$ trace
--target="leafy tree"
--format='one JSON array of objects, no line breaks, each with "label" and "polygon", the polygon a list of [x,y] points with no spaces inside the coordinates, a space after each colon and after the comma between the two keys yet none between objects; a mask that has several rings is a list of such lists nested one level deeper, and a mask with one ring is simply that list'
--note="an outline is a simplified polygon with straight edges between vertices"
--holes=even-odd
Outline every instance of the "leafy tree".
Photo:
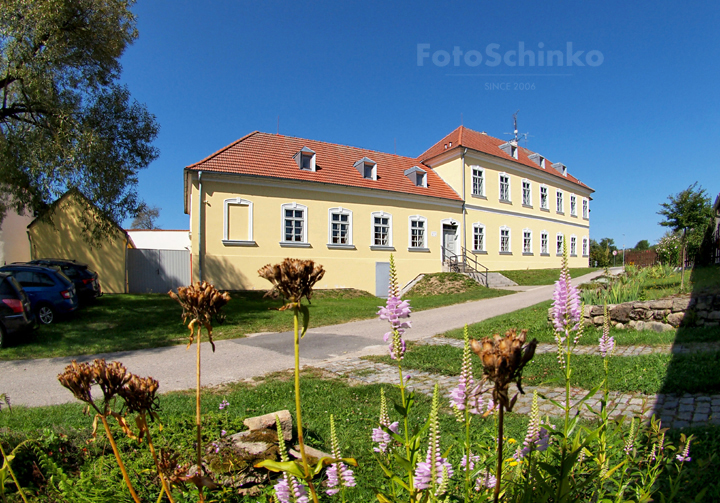
[{"label": "leafy tree", "polygon": [[594,264],[595,261],[601,267],[608,267],[612,262],[612,252],[617,249],[612,238],[606,238],[601,239],[599,243],[593,239],[590,240],[590,263]]},{"label": "leafy tree", "polygon": [[635,245],[634,250],[639,251],[645,251],[650,249],[650,244],[648,240],[644,239],[642,240],[641,240]]},{"label": "leafy tree", "polygon": [[131,225],[131,229],[145,229],[150,230],[159,228],[155,224],[155,220],[159,217],[160,209],[155,206],[150,207],[145,207],[138,212]]},{"label": "leafy tree", "polygon": [[118,82],[121,70],[119,59],[128,45],[138,36],[134,16],[129,9],[135,0],[3,0],[0,12],[0,185],[6,197],[0,202],[0,222],[9,208],[40,212],[70,188],[77,188],[98,208],[107,222],[103,224],[85,213],[83,224],[85,231],[98,238],[124,217],[135,214],[143,207],[136,194],[137,172],[157,157],[159,151],[151,145],[158,132],[158,125],[145,106],[131,99],[128,89]]},{"label": "leafy tree", "polygon": [[704,189],[697,187],[697,182],[677,194],[668,196],[668,202],[660,204],[662,209],[657,213],[666,219],[660,223],[661,226],[668,227],[681,236],[682,257],[681,264],[681,289],[684,289],[684,274],[688,241],[690,233],[700,235],[699,243],[701,241],[706,229],[712,218],[712,209],[711,202]]}]

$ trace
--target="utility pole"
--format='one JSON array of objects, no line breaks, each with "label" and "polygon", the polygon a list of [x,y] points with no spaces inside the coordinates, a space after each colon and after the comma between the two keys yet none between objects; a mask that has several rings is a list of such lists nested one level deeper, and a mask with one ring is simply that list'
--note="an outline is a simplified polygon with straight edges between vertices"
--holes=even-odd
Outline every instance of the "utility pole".
[{"label": "utility pole", "polygon": [[623,272],[625,269],[625,234],[623,234]]}]

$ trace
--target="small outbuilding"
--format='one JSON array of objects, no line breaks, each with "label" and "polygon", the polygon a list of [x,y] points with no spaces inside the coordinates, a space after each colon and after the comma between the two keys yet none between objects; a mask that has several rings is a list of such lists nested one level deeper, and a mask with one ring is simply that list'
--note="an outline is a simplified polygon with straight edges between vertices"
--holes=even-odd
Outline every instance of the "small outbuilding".
[{"label": "small outbuilding", "polygon": [[[26,229],[30,244],[31,259],[52,258],[72,259],[88,265],[89,269],[97,272],[103,293],[127,293],[127,259],[128,249],[135,247],[129,234],[114,222],[109,222],[101,214],[95,205],[77,189],[71,189],[52,204],[50,208],[30,223]],[[109,234],[99,242],[95,243],[88,239],[85,229],[88,215],[99,224],[109,228]]]}]

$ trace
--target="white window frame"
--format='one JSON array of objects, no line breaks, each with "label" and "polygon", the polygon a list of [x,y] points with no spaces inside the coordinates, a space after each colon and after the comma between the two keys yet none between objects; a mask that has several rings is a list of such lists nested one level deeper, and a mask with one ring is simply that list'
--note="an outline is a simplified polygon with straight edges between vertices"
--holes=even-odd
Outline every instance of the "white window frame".
[{"label": "white window frame", "polygon": [[584,257],[588,257],[589,246],[588,245],[588,238],[584,236],[582,239],[582,256]]},{"label": "white window frame", "polygon": [[[512,253],[511,236],[511,229],[507,226],[502,225],[499,230],[499,253],[504,254]],[[508,242],[507,250],[503,250],[503,234],[502,236],[503,230],[508,232],[507,238],[508,238],[507,244]]]},{"label": "white window frame", "polygon": [[[393,225],[392,214],[381,211],[371,213],[371,249],[382,250],[390,250],[394,249],[393,244]],[[375,218],[388,218],[388,245],[379,245],[375,244]]]},{"label": "white window frame", "polygon": [[[506,202],[511,202],[511,190],[510,175],[504,172],[500,172],[498,176],[499,186],[499,201]],[[503,176],[507,181],[507,199],[502,197],[503,193],[502,186],[503,188]]]},{"label": "white window frame", "polygon": [[[281,205],[281,239],[280,244],[286,246],[309,247],[308,238],[308,207],[293,201],[292,203],[286,203]],[[302,241],[286,241],[285,238],[285,210],[303,210],[303,226]]]},{"label": "white window frame", "polygon": [[[427,242],[428,244],[428,222],[427,218],[420,215],[415,215],[408,217],[408,251],[418,250],[422,250],[424,251],[428,249]],[[412,246],[412,222],[419,222],[423,222],[423,241],[422,246],[418,247]]]},{"label": "white window frame", "polygon": [[[471,168],[471,180],[472,184],[471,189],[473,196],[486,197],[486,190],[485,192],[486,182],[485,169],[479,166],[472,165]],[[481,184],[480,185],[481,190],[478,192],[475,191],[476,185],[476,178],[480,180]],[[480,175],[476,177],[476,171]]]},{"label": "white window frame", "polygon": [[[328,248],[354,248],[353,241],[353,213],[351,210],[341,207],[336,207],[328,209]],[[333,223],[332,218],[335,214],[348,216],[348,243],[332,243],[332,225]]]},{"label": "white window frame", "polygon": [[589,219],[589,201],[587,198],[583,198],[583,219]]},{"label": "white window frame", "polygon": [[541,247],[540,251],[541,255],[549,255],[549,234],[546,230],[542,230],[544,231],[541,231]]},{"label": "white window frame", "polygon": [[577,197],[575,194],[571,194],[570,197],[570,212],[571,216],[576,217],[577,217]]},{"label": "white window frame", "polygon": [[[237,246],[252,246],[256,244],[253,238],[253,210],[254,206],[251,201],[240,198],[228,198],[223,201],[223,237],[222,241],[224,245]],[[229,208],[231,205],[242,206],[248,206],[248,235],[247,240],[231,240],[229,237]]]},{"label": "white window frame", "polygon": [[557,189],[556,192],[556,212],[559,214],[564,214],[564,194],[562,190]]},{"label": "white window frame", "polygon": [[[522,202],[523,206],[528,206],[532,207],[532,184],[530,180],[526,179],[522,179],[521,183],[522,193]],[[527,183],[527,203],[525,197],[526,193],[525,186]]]},{"label": "white window frame", "polygon": [[[472,241],[473,251],[482,253],[486,252],[487,246],[487,237],[486,226],[481,223],[473,223],[472,228]],[[482,236],[483,237],[482,242],[482,247],[477,249],[476,244],[476,230],[481,230]]]},{"label": "white window frame", "polygon": [[570,243],[569,256],[574,257],[578,256],[577,255],[577,236],[575,235],[571,235],[570,238]]},{"label": "white window frame", "polygon": [[[540,184],[540,208],[545,210],[549,210],[549,190],[547,185],[542,184],[541,186]],[[543,189],[545,192],[545,198],[543,202],[543,199]]]},{"label": "white window frame", "polygon": [[560,232],[556,234],[556,239],[555,243],[556,253],[557,256],[561,256],[563,253],[564,238],[564,234]]},{"label": "white window frame", "polygon": [[[523,241],[521,246],[523,246],[522,251],[523,254],[529,255],[533,254],[533,233],[531,229],[526,228],[522,230]],[[525,245],[526,234],[528,234],[529,245],[527,251]]]}]

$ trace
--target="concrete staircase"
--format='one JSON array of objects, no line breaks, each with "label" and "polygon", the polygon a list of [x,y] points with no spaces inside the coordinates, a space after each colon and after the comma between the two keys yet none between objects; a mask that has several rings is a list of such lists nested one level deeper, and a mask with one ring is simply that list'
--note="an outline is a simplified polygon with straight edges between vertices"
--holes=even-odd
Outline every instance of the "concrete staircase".
[{"label": "concrete staircase", "polygon": [[500,273],[494,272],[487,272],[487,278],[488,284],[484,286],[488,286],[489,288],[504,287],[517,286],[517,283],[509,279]]}]

